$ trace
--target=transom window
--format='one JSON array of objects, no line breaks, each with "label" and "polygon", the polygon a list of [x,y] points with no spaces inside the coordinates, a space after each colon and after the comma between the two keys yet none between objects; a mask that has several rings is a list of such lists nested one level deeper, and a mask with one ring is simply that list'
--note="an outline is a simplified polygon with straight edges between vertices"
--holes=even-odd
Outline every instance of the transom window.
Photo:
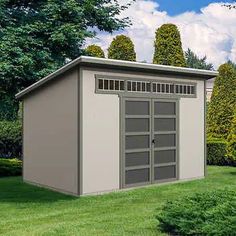
[{"label": "transom window", "polygon": [[151,92],[151,83],[146,81],[132,81],[128,80],[127,83],[127,91],[134,92]]},{"label": "transom window", "polygon": [[98,89],[100,90],[117,91],[123,91],[125,90],[125,86],[124,85],[125,81],[124,80],[114,79],[98,79]]},{"label": "transom window", "polygon": [[97,91],[115,92],[119,92],[121,93],[125,92],[134,93],[132,92],[141,93],[166,94],[166,95],[170,94],[174,95],[195,96],[196,94],[196,84],[190,83],[183,83],[173,82],[165,81],[167,82],[160,81],[136,80],[113,78],[115,79],[109,78],[103,78],[99,76],[96,80],[97,84]]}]

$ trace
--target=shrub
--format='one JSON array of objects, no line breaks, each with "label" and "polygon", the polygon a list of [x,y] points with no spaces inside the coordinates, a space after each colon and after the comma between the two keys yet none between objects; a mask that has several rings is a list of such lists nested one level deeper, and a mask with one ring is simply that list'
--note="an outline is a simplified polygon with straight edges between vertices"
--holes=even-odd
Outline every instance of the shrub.
[{"label": "shrub", "polygon": [[212,139],[207,141],[207,164],[212,165],[227,165],[229,164],[228,160],[226,156],[226,150],[227,142],[223,140],[217,139]]},{"label": "shrub", "polygon": [[124,35],[119,35],[115,37],[111,43],[108,49],[108,58],[111,59],[123,60],[130,61],[136,61],[136,54],[132,40],[128,37]]},{"label": "shrub", "polygon": [[161,27],[156,30],[156,38],[154,44],[155,49],[153,59],[153,63],[156,64],[168,65],[184,67],[186,66],[186,62],[184,56],[184,51],[183,53],[181,38],[180,33],[176,25],[172,24],[163,24]]},{"label": "shrub", "polygon": [[22,140],[21,123],[18,121],[12,121],[14,122],[8,121],[0,121],[0,157],[6,158],[21,157],[22,155]]},{"label": "shrub", "polygon": [[168,201],[164,206],[161,213],[157,217],[159,222],[159,226],[163,231],[171,234],[172,235],[199,235],[203,236],[206,235],[210,236],[217,235],[226,235],[231,236],[235,235],[236,229],[236,191],[227,189],[222,189],[203,193],[199,193],[172,201]]},{"label": "shrub", "polygon": [[231,126],[232,121],[236,107],[236,71],[234,67],[230,64],[225,63],[219,67],[219,75],[216,79],[214,84],[213,91],[210,103],[208,108],[207,115],[207,132],[215,137],[227,139],[230,132]]},{"label": "shrub", "polygon": [[104,52],[100,46],[93,44],[91,45],[89,45],[85,50],[86,53],[90,56],[101,58],[105,58],[105,56]]},{"label": "shrub", "polygon": [[22,174],[22,161],[21,161],[17,159],[8,159],[0,158],[0,177],[13,176],[17,176]]}]

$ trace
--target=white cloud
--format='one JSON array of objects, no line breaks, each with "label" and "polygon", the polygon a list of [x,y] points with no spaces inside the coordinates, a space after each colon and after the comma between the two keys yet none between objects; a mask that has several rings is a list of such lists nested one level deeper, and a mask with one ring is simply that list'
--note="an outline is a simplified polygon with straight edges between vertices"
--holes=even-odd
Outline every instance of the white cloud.
[{"label": "white cloud", "polygon": [[[153,45],[156,29],[165,23],[173,23],[177,25],[181,33],[182,41],[184,50],[190,48],[200,56],[206,55],[209,62],[212,62],[216,68],[227,60],[230,59],[236,61],[236,10],[230,10],[226,7],[222,7],[222,3],[213,3],[204,8],[202,8],[200,13],[190,12],[186,12],[177,16],[171,17],[166,12],[158,10],[159,6],[156,2],[150,0],[138,0],[128,9],[122,13],[121,17],[128,16],[131,20],[133,24],[121,33],[130,37],[134,41],[138,61],[146,60],[151,63],[154,49]],[[88,40],[87,44],[96,43],[102,47],[106,51],[113,38],[122,32],[117,32],[112,35],[105,33],[98,33],[97,38],[92,40]]]}]

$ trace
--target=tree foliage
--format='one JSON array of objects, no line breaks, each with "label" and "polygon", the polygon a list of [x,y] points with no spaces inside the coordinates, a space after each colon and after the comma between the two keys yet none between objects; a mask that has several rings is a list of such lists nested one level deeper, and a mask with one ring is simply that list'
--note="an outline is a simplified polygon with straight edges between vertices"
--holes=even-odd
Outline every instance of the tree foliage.
[{"label": "tree foliage", "polygon": [[234,116],[232,120],[230,131],[227,139],[227,155],[228,157],[236,162],[236,109],[234,112]]},{"label": "tree foliage", "polygon": [[8,94],[13,99],[15,93],[48,74],[64,64],[69,59],[74,59],[83,53],[82,46],[87,38],[92,38],[96,35],[93,29],[95,27],[102,31],[111,32],[122,29],[130,24],[129,18],[122,18],[118,17],[121,12],[129,6],[129,2],[125,5],[120,5],[117,0],[112,1],[108,0],[67,0],[63,1],[55,0],[37,0],[39,1],[29,0],[20,1],[12,0],[0,0],[0,36],[1,40],[0,45],[0,92]]},{"label": "tree foliage", "polygon": [[208,109],[207,120],[207,130],[209,136],[217,137],[226,139],[230,132],[231,126],[232,121],[236,107],[236,71],[232,65],[226,63],[219,67],[219,75],[216,79],[214,84],[213,91],[210,104]]},{"label": "tree foliage", "polygon": [[90,45],[85,49],[86,53],[90,56],[101,58],[105,58],[105,56],[104,52],[100,46],[93,44],[91,45]]},{"label": "tree foliage", "polygon": [[169,65],[182,67],[186,66],[186,64],[182,47],[181,38],[180,33],[176,25],[172,24],[165,24],[156,30],[156,38],[154,44],[155,49],[154,53],[153,62],[155,64]]},{"label": "tree foliage", "polygon": [[186,66],[190,68],[201,69],[208,70],[212,70],[214,69],[213,64],[209,63],[206,62],[207,58],[206,56],[205,56],[201,58],[198,57],[192,50],[188,49],[185,53],[186,62]]},{"label": "tree foliage", "polygon": [[136,61],[136,54],[133,42],[132,41],[130,38],[124,35],[119,35],[115,37],[111,43],[108,49],[108,58],[113,59],[131,61]]}]

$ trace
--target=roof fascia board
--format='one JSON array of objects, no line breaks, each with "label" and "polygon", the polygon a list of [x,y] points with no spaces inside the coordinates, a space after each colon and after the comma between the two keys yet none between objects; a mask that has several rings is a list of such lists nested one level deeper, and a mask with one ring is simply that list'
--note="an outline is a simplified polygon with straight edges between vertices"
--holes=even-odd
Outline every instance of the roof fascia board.
[{"label": "roof fascia board", "polygon": [[16,99],[21,99],[27,94],[36,89],[44,84],[60,75],[69,70],[77,65],[93,67],[108,68],[118,69],[129,70],[140,72],[153,72],[165,74],[180,75],[187,76],[189,75],[194,76],[198,79],[206,80],[217,76],[219,72],[213,71],[201,70],[195,69],[178,67],[150,64],[136,62],[122,61],[110,59],[95,58],[93,57],[82,56],[78,58],[65,65],[59,69],[52,73],[35,83],[23,90],[16,94]]}]

